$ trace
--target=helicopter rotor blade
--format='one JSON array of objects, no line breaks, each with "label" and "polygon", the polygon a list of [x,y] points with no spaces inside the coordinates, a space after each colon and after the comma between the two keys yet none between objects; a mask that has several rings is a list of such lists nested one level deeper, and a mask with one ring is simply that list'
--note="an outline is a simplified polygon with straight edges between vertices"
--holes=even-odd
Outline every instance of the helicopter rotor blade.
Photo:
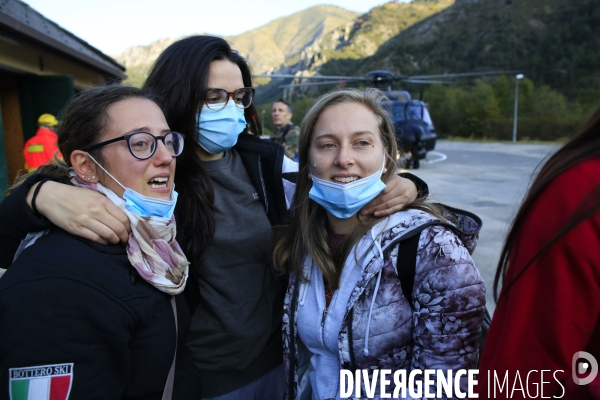
[{"label": "helicopter rotor blade", "polygon": [[355,80],[365,80],[365,77],[347,76],[320,76],[322,75],[316,76],[295,75],[289,74],[255,74],[252,76],[257,77],[280,78],[287,78],[310,79],[332,79]]},{"label": "helicopter rotor blade", "polygon": [[517,74],[527,72],[524,70],[508,70],[504,71],[496,71],[480,72],[462,73],[446,74],[432,75],[410,76],[407,77],[403,80],[406,81],[409,79],[424,79],[447,78],[453,78],[470,77],[485,76],[504,75]]},{"label": "helicopter rotor blade", "polygon": [[432,80],[412,79],[404,79],[401,81],[405,82],[419,84],[444,84],[449,85],[454,84],[458,84],[458,82],[454,81],[450,81]]},{"label": "helicopter rotor blade", "polygon": [[350,79],[347,80],[345,79],[343,80],[328,81],[322,82],[311,82],[296,84],[281,85],[279,86],[280,88],[301,87],[313,86],[326,85],[331,85],[343,83],[354,82],[359,81],[355,79],[352,80]]},{"label": "helicopter rotor blade", "polygon": [[[321,82],[311,82],[295,84],[282,85],[278,86],[281,88],[300,87],[316,86],[323,85],[331,85],[343,83],[351,83],[356,82],[361,80],[353,79],[349,79],[347,80],[336,80]],[[429,80],[405,79],[402,81],[405,82],[419,84],[456,84],[459,82],[453,81]]]}]

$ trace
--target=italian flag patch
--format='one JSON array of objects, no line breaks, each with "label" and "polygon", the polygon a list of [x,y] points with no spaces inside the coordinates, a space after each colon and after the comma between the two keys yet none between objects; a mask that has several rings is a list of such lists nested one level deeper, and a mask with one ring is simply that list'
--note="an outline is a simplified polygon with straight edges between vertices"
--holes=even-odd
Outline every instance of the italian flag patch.
[{"label": "italian flag patch", "polygon": [[70,392],[73,374],[73,363],[59,364],[9,369],[10,400],[67,400]]}]

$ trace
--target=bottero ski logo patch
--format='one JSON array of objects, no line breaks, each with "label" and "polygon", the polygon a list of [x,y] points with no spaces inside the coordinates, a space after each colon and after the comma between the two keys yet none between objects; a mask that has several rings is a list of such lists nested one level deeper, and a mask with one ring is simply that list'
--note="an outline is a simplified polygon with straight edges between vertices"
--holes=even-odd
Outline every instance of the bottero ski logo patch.
[{"label": "bottero ski logo patch", "polygon": [[70,392],[73,375],[73,363],[59,364],[9,369],[10,389],[10,400],[67,400]]}]

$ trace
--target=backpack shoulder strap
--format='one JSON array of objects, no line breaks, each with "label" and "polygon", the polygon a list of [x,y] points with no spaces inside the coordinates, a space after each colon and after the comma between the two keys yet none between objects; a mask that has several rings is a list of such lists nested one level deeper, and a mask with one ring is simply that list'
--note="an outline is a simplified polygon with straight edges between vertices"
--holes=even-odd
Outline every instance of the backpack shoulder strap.
[{"label": "backpack shoulder strap", "polygon": [[397,265],[397,272],[404,295],[409,301],[412,308],[412,295],[416,270],[416,261],[418,245],[421,231],[420,230],[413,236],[399,242]]},{"label": "backpack shoulder strap", "polygon": [[286,126],[282,128],[281,136],[282,140],[285,140],[285,138],[290,130],[294,125],[290,124],[287,124]]}]

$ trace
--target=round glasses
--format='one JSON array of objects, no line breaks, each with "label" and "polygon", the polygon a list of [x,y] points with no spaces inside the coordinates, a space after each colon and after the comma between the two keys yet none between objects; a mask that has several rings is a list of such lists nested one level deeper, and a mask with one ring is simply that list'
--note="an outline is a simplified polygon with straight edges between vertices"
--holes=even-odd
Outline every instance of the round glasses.
[{"label": "round glasses", "polygon": [[223,110],[231,97],[237,108],[244,109],[248,107],[252,104],[255,89],[250,87],[246,87],[238,89],[233,92],[228,92],[223,89],[214,88],[208,90],[205,99],[205,103],[208,108],[214,111]]},{"label": "round glasses", "polygon": [[157,148],[157,143],[159,140],[163,142],[169,153],[173,157],[179,156],[182,152],[184,144],[184,135],[180,133],[172,131],[163,136],[155,136],[147,132],[136,132],[90,146],[81,150],[88,152],[118,141],[126,140],[130,152],[133,157],[140,160],[144,160],[153,156]]}]

